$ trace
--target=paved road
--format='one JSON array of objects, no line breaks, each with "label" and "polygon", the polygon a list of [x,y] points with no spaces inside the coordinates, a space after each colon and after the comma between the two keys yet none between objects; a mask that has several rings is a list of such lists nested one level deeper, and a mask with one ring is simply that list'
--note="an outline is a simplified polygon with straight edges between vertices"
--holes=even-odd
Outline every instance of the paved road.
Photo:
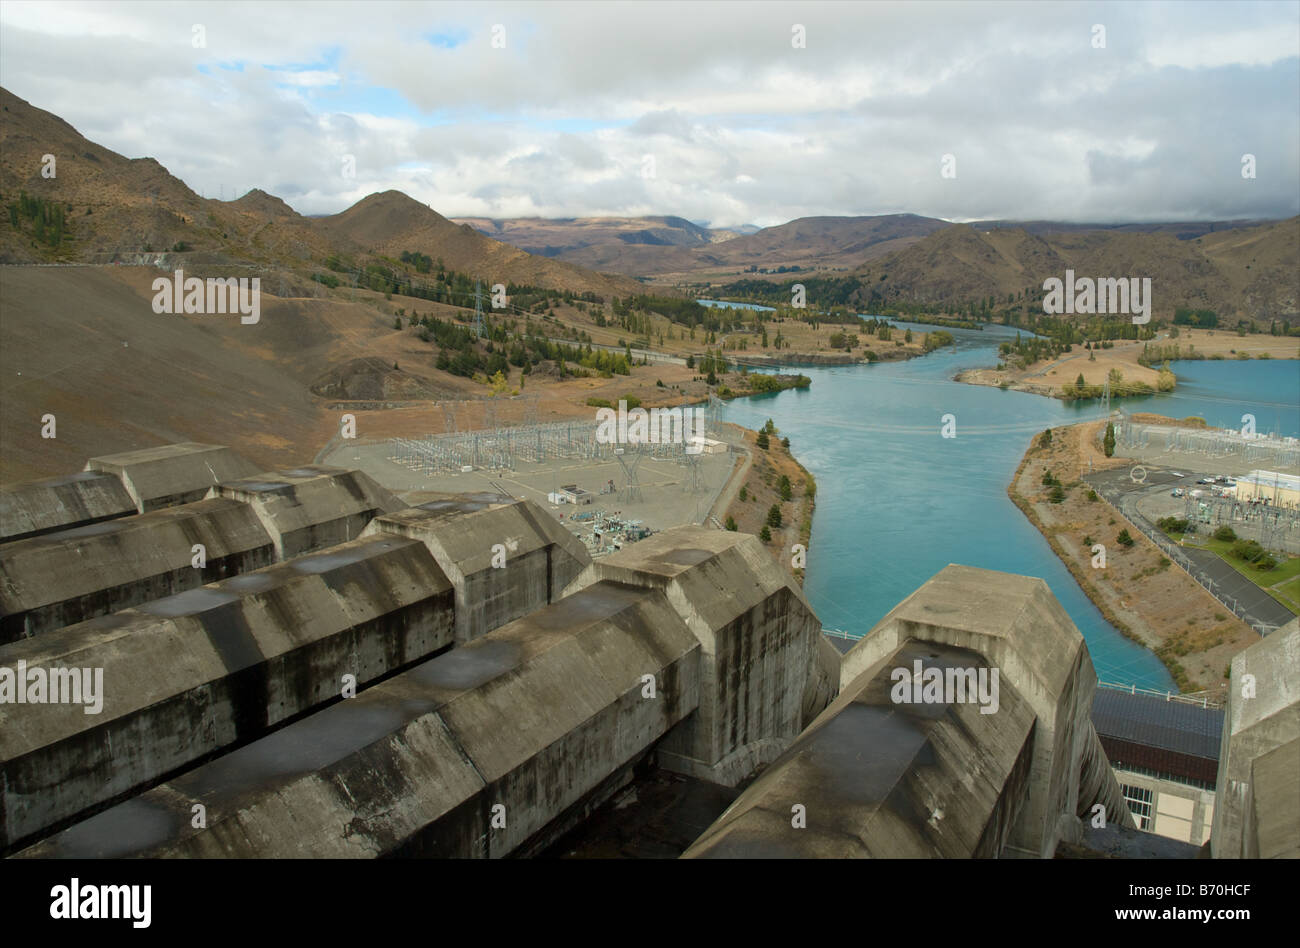
[{"label": "paved road", "polygon": [[1195,575],[1200,572],[1212,585],[1210,592],[1235,611],[1243,620],[1252,625],[1281,626],[1295,618],[1292,612],[1212,552],[1174,545],[1138,508],[1138,501],[1150,493],[1169,490],[1173,486],[1196,481],[1191,471],[1183,478],[1174,478],[1168,472],[1149,468],[1145,483],[1134,483],[1129,468],[1086,475],[1083,480],[1090,484],[1129,520],[1159,544],[1172,546],[1193,564],[1190,571]]},{"label": "paved road", "polygon": [[[649,362],[668,363],[680,365],[686,365],[686,359],[659,352],[632,347],[631,352],[634,359],[639,360],[644,358]],[[590,343],[591,349],[626,355],[627,349],[613,345]],[[547,337],[548,341],[556,344],[584,348],[588,343],[556,337]]]}]

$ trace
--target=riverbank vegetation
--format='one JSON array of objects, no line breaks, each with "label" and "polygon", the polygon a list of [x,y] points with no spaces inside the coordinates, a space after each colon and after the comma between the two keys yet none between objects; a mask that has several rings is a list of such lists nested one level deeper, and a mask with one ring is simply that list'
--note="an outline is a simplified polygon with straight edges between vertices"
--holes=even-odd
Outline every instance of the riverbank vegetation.
[{"label": "riverbank vegetation", "polygon": [[1082,480],[1071,480],[1064,471],[1100,470],[1126,462],[1106,459],[1100,448],[1104,422],[1090,422],[1053,429],[1050,439],[1040,434],[1033,439],[1008,487],[1008,496],[1040,532],[1103,616],[1122,634],[1150,648],[1168,670],[1181,691],[1219,693],[1226,680],[1222,674],[1232,655],[1259,639],[1256,634],[1182,570],[1175,566],[1149,538]]}]

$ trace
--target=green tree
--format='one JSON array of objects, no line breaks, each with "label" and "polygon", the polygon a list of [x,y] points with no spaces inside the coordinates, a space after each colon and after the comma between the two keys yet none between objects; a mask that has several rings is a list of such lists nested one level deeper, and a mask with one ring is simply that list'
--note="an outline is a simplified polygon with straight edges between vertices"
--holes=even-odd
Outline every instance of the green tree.
[{"label": "green tree", "polygon": [[764,431],[759,431],[756,442],[758,447],[764,450],[769,450],[769,439],[767,433]]},{"label": "green tree", "polygon": [[1116,539],[1118,543],[1126,547],[1130,547],[1134,545],[1135,541],[1131,536],[1126,527],[1119,532]]},{"label": "green tree", "polygon": [[762,542],[767,543],[771,541],[771,534],[769,529],[765,524],[759,533],[759,537]]},{"label": "green tree", "polygon": [[768,526],[779,528],[783,526],[783,518],[779,504],[773,504],[769,510],[766,521]]},{"label": "green tree", "polygon": [[1112,457],[1113,455],[1116,441],[1113,423],[1108,422],[1103,441],[1104,452],[1106,457]]},{"label": "green tree", "polygon": [[725,530],[736,532],[738,528],[733,516],[727,516],[725,523]]},{"label": "green tree", "polygon": [[779,484],[779,490],[782,500],[789,501],[792,499],[792,485],[788,476],[783,474],[780,479]]},{"label": "green tree", "polygon": [[742,486],[739,490],[739,500],[743,502],[748,499],[748,492],[746,487]]}]

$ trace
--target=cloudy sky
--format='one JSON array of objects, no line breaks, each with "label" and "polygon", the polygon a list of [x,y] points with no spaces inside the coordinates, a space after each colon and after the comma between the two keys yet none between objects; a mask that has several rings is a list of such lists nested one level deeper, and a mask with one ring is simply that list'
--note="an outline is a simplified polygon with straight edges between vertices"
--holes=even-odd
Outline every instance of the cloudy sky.
[{"label": "cloudy sky", "polygon": [[[672,214],[718,226],[777,224],[801,216],[911,212],[953,220],[1002,218],[1120,221],[1287,217],[1300,213],[1300,3],[1029,3],[739,3],[159,3],[5,3],[0,4],[0,85],[127,157],[152,156],[204,196],[230,198],[258,186],[306,214],[335,213],[372,192],[398,188],[448,216],[543,217]],[[1242,177],[1243,155],[1254,155],[1255,178]]]}]

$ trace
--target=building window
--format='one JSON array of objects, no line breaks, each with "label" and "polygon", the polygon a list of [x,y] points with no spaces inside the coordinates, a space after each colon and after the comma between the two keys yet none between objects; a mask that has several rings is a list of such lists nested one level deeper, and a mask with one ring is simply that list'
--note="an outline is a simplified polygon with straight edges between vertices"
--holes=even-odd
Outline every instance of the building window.
[{"label": "building window", "polygon": [[1121,789],[1131,812],[1137,821],[1139,829],[1149,830],[1151,825],[1152,802],[1153,794],[1151,789],[1121,784]]}]

